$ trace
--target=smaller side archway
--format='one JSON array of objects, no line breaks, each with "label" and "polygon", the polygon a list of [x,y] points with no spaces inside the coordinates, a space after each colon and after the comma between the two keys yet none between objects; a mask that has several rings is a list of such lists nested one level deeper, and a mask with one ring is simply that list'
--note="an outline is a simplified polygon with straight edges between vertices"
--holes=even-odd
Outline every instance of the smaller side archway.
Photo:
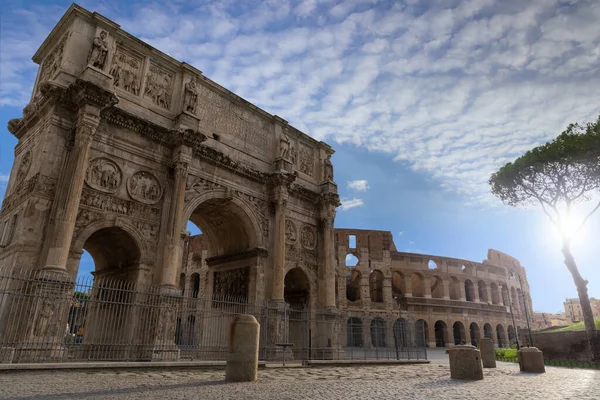
[{"label": "smaller side archway", "polygon": [[484,337],[488,338],[493,340],[493,330],[492,326],[488,323],[484,324]]},{"label": "smaller side archway", "polygon": [[310,304],[310,290],[309,279],[301,268],[296,267],[289,270],[285,276],[284,281],[284,298],[285,302],[295,309],[302,309],[306,307]]},{"label": "smaller side archway", "polygon": [[475,300],[475,290],[473,282],[469,279],[466,279],[464,284],[465,286],[465,291],[466,301],[474,302]]},{"label": "smaller side archway", "polygon": [[453,324],[453,326],[454,344],[457,345],[466,344],[466,339],[465,328],[463,324],[458,321]]}]

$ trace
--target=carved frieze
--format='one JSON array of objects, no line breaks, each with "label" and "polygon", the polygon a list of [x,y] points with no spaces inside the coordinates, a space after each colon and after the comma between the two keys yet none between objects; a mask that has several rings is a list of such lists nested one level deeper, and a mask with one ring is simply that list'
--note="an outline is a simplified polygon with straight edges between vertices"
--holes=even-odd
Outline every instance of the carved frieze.
[{"label": "carved frieze", "polygon": [[62,64],[64,50],[67,40],[69,36],[70,32],[67,32],[61,39],[53,51],[47,56],[42,64],[42,70],[40,75],[39,84],[53,78]]},{"label": "carved frieze", "polygon": [[184,110],[193,114],[197,113],[196,112],[197,101],[198,97],[196,81],[195,77],[192,77],[190,81],[185,84],[184,103]]},{"label": "carved frieze", "polygon": [[136,227],[147,241],[155,242],[157,240],[158,230],[158,226],[156,225],[141,221],[134,221],[134,224]]},{"label": "carved frieze", "polygon": [[308,249],[302,248],[296,245],[288,244],[286,246],[286,259],[290,261],[301,261],[309,265],[316,265],[319,263],[318,256],[318,252],[314,249]]},{"label": "carved frieze", "polygon": [[102,157],[98,157],[90,162],[85,177],[85,181],[91,188],[108,193],[115,193],[120,186],[122,181],[122,174],[117,164],[108,158]]},{"label": "carved frieze", "polygon": [[23,181],[27,175],[31,166],[32,160],[32,155],[31,150],[26,151],[21,158],[21,159],[19,167],[16,178],[17,183],[19,183]]},{"label": "carved frieze", "polygon": [[25,181],[19,185],[13,190],[11,194],[5,197],[2,203],[2,211],[4,212],[9,210],[17,204],[22,202],[28,195],[32,193],[39,179],[40,174],[38,173],[32,177]]},{"label": "carved frieze", "polygon": [[300,242],[302,246],[306,249],[311,250],[315,249],[316,245],[316,234],[314,228],[307,225],[305,225],[301,228],[300,235]]},{"label": "carved frieze", "polygon": [[146,75],[145,97],[150,98],[154,104],[166,109],[170,109],[174,76],[173,74],[151,63],[147,76]]},{"label": "carved frieze", "polygon": [[235,194],[237,196],[243,201],[247,204],[251,206],[255,213],[259,221],[261,228],[262,233],[264,237],[268,237],[269,231],[269,219],[268,202],[264,200],[258,198],[249,194],[236,191]]},{"label": "carved frieze", "polygon": [[286,219],[285,224],[285,232],[286,242],[292,244],[296,242],[297,240],[297,230],[292,220]]},{"label": "carved frieze", "polygon": [[304,173],[310,176],[314,176],[314,160],[313,149],[304,145],[300,145],[299,154],[299,170]]},{"label": "carved frieze", "polygon": [[264,183],[267,181],[269,174],[264,173],[253,167],[244,163],[234,160],[229,156],[223,153],[218,150],[208,146],[201,145],[193,150],[194,157],[200,158],[212,164],[229,170],[239,175],[247,177],[256,181]]},{"label": "carved frieze", "polygon": [[229,134],[244,141],[261,154],[266,154],[268,147],[268,138],[272,129],[271,123],[252,110],[234,103],[223,96],[201,84],[197,86],[198,92],[197,116],[202,120],[213,124],[215,130]]},{"label": "carved frieze", "polygon": [[117,47],[112,59],[112,62],[109,73],[113,78],[113,85],[134,95],[139,95],[141,84],[141,74],[142,60],[140,56],[135,55],[130,51],[119,44]]},{"label": "carved frieze", "polygon": [[111,212],[123,215],[127,215],[132,217],[147,220],[158,220],[160,216],[160,209],[155,207],[123,199],[104,193],[89,189],[84,188],[82,192],[81,203],[84,205],[104,211]]},{"label": "carved frieze", "polygon": [[127,189],[129,194],[133,199],[146,204],[156,204],[162,196],[162,187],[158,178],[150,172],[146,171],[138,171],[129,178],[127,184]]},{"label": "carved frieze", "polygon": [[102,213],[91,210],[85,209],[79,209],[75,223],[75,230],[73,236],[76,237],[78,236],[80,232],[93,222],[104,219],[104,215]]},{"label": "carved frieze", "polygon": [[190,200],[195,196],[204,192],[219,189],[223,189],[224,186],[202,178],[200,177],[189,175],[186,182],[186,187],[185,200],[186,202]]},{"label": "carved frieze", "polygon": [[216,271],[214,274],[213,297],[217,299],[229,298],[240,299],[247,298],[249,286],[249,267],[241,268],[223,271]]}]

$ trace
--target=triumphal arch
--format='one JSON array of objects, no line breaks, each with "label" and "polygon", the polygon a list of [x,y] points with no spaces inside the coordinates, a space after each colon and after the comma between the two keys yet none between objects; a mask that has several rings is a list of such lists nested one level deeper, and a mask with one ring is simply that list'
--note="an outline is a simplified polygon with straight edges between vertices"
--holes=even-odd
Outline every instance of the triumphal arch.
[{"label": "triumphal arch", "polygon": [[[83,249],[89,252],[95,262],[95,278],[114,278],[142,285],[159,286],[163,292],[175,297],[181,293],[180,280],[187,221],[193,221],[203,232],[206,255],[208,296],[222,294],[244,298],[251,304],[284,302],[284,280],[287,272],[295,268],[311,282],[310,303],[319,308],[335,308],[335,261],[333,221],[339,201],[331,162],[332,148],[296,129],[279,116],[269,114],[205,77],[202,72],[165,54],[120,29],[118,24],[73,4],[32,58],[40,66],[30,102],[25,108],[22,117],[9,121],[9,131],[19,140],[0,218],[2,231],[0,269],[31,269],[41,278],[33,290],[50,290],[47,282],[68,282],[77,272]],[[28,305],[28,317],[17,334],[35,337],[61,333],[34,328],[45,320],[50,305]],[[171,315],[167,309],[153,317],[160,322]]]}]

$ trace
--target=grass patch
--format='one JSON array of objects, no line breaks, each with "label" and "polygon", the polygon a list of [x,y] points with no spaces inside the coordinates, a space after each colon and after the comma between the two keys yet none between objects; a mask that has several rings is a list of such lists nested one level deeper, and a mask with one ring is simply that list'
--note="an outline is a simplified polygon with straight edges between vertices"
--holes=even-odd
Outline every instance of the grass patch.
[{"label": "grass patch", "polygon": [[516,362],[518,362],[518,358],[517,349],[507,348],[508,349],[504,349],[500,348],[502,349],[495,349],[495,359],[499,361]]},{"label": "grass patch", "polygon": [[[562,327],[558,327],[554,329],[550,329],[539,332],[541,333],[548,333],[563,332],[567,332],[584,331],[585,329],[584,322],[579,322],[566,326]],[[595,324],[596,328],[600,330],[600,319],[595,319]]]},{"label": "grass patch", "polygon": [[596,369],[600,370],[600,363],[589,362],[569,360],[544,360],[544,364],[550,366],[558,366],[572,368],[592,369]]}]

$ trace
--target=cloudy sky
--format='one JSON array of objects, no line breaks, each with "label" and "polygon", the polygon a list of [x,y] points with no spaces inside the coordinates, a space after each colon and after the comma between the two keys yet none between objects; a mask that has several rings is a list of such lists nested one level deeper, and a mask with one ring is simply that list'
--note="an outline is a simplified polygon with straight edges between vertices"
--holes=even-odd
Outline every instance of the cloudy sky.
[{"label": "cloudy sky", "polygon": [[[558,239],[549,223],[535,210],[516,210],[503,206],[490,195],[487,180],[496,169],[532,147],[558,135],[569,122],[593,120],[600,111],[597,91],[600,87],[600,1],[522,0],[432,0],[382,1],[370,0],[172,1],[85,1],[78,3],[119,23],[122,28],[170,55],[197,67],[208,77],[273,114],[280,115],[311,136],[329,142],[337,151],[332,160],[343,205],[339,209],[335,226],[392,230],[398,250],[459,257],[481,262],[491,247],[518,257],[527,269],[535,309],[550,312],[561,311],[563,298],[577,296],[571,278],[562,263]],[[9,118],[18,117],[28,101],[37,67],[30,58],[71,3],[66,1],[14,1],[3,5],[0,44],[0,124],[5,128]],[[573,249],[585,278],[590,280],[590,295],[600,297],[600,248],[595,244],[600,218],[593,218]],[[15,139],[3,127],[0,142],[0,180],[5,185],[12,164]]]}]

